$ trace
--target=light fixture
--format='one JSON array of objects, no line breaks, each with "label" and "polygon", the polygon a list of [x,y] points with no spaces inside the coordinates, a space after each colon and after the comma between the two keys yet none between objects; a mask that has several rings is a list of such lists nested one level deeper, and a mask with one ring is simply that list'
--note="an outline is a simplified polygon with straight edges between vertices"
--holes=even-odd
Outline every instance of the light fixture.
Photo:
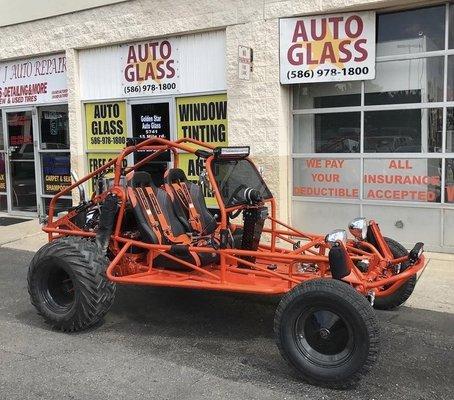
[{"label": "light fixture", "polygon": [[347,232],[343,229],[336,229],[326,235],[325,240],[326,243],[331,247],[337,244],[338,241],[340,241],[345,245],[346,245],[347,237]]},{"label": "light fixture", "polygon": [[216,147],[213,151],[213,153],[216,159],[241,159],[249,156],[250,152],[250,147],[248,146],[232,146],[228,147]]},{"label": "light fixture", "polygon": [[368,226],[366,218],[360,217],[352,220],[348,225],[349,230],[352,235],[358,240],[365,240],[367,236],[367,230]]}]

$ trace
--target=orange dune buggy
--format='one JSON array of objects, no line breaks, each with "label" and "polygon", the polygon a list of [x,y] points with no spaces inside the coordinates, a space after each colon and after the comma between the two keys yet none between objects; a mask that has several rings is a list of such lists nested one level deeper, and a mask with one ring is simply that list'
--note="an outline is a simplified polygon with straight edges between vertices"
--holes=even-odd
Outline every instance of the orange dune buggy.
[{"label": "orange dune buggy", "polygon": [[[423,245],[418,242],[410,252],[393,240],[382,236],[377,223],[359,217],[348,225],[353,238],[347,239],[346,231],[340,229],[324,235],[302,232],[276,219],[276,203],[264,180],[250,159],[248,147],[211,147],[198,141],[186,139],[173,142],[157,138],[131,141],[118,157],[57,194],[50,203],[48,219],[43,229],[49,236],[49,242],[36,253],[29,268],[28,282],[31,301],[47,323],[63,331],[79,331],[92,326],[102,319],[112,305],[116,284],[150,285],[283,296],[277,308],[274,324],[277,345],[283,357],[307,382],[333,387],[348,387],[357,382],[376,360],[379,349],[378,324],[372,308],[391,309],[406,301],[414,289],[417,272],[424,268]],[[198,184],[189,181],[177,164],[181,153],[192,153],[206,165]],[[78,187],[81,203],[55,218],[55,209],[58,199]],[[163,174],[150,174],[154,159],[164,153],[171,153],[173,166]],[[219,207],[214,215],[206,206],[202,188],[213,191]],[[83,184],[92,178],[96,180],[96,190],[88,201],[84,199]],[[133,153],[139,156],[134,166],[124,167],[124,160]],[[234,223],[241,214],[243,224]],[[107,179],[106,175],[113,172],[113,178]]]}]

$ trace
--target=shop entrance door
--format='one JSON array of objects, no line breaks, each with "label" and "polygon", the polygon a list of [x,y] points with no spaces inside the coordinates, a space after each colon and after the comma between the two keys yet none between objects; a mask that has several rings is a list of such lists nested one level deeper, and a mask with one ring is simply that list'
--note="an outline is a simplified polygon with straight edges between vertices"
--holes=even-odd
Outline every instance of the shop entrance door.
[{"label": "shop entrance door", "polygon": [[34,138],[36,124],[32,109],[17,111],[9,111],[5,113],[6,138],[8,173],[8,189],[9,204],[8,211],[14,213],[37,214],[37,194],[35,156],[36,139]]}]

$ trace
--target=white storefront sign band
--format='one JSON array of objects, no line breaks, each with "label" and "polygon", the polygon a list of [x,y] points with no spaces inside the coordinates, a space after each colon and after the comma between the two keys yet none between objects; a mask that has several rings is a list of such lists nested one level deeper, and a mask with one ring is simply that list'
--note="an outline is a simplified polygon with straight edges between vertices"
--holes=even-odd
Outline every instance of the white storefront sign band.
[{"label": "white storefront sign band", "polygon": [[63,54],[57,54],[48,56],[19,60],[4,63],[0,63],[0,106],[17,106],[33,104],[55,103],[66,101],[68,96],[66,66],[66,56]]},{"label": "white storefront sign band", "polygon": [[328,15],[280,19],[280,83],[285,84],[320,82],[363,80],[374,79],[375,75],[375,12],[359,12]]},{"label": "white storefront sign band", "polygon": [[156,40],[120,46],[121,55],[122,77],[122,91],[124,96],[128,97],[145,96],[165,94],[179,93],[180,89],[179,78],[179,55],[178,46],[179,38]]}]

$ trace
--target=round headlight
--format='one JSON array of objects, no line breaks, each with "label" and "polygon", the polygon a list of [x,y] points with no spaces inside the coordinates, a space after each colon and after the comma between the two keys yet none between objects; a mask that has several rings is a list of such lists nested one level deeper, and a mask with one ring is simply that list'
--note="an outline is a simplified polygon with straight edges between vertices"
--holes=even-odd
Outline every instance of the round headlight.
[{"label": "round headlight", "polygon": [[341,229],[336,229],[326,235],[325,240],[325,241],[330,247],[334,245],[336,242],[341,241],[345,246],[347,239],[347,233],[345,230]]},{"label": "round headlight", "polygon": [[367,220],[364,218],[360,217],[354,219],[349,223],[348,227],[351,234],[358,240],[365,240],[367,235]]}]

